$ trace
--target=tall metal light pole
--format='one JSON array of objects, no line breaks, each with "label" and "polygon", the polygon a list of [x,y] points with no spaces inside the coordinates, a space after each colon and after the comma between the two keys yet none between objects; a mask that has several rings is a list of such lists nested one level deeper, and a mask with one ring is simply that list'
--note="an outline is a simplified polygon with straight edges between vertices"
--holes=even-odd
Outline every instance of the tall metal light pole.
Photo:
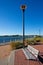
[{"label": "tall metal light pole", "polygon": [[23,44],[25,47],[25,23],[24,25],[25,21],[25,13],[26,5],[22,5],[21,7],[22,11],[22,16],[23,28]]}]

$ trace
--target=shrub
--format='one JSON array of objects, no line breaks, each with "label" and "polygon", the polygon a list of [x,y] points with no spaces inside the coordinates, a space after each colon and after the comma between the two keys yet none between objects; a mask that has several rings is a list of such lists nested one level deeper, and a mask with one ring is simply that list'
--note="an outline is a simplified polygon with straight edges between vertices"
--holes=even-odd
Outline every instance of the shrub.
[{"label": "shrub", "polygon": [[34,42],[33,38],[31,39],[27,39],[26,42],[27,43],[30,45],[34,44]]},{"label": "shrub", "polygon": [[12,50],[22,48],[23,47],[23,43],[17,42],[11,42],[10,44],[12,48]]},{"label": "shrub", "polygon": [[34,39],[34,43],[37,44],[39,42],[41,42],[41,37],[40,36],[36,36]]},{"label": "shrub", "polygon": [[16,49],[22,48],[23,47],[23,43],[19,42],[15,42]]},{"label": "shrub", "polygon": [[15,46],[15,42],[10,42],[10,44],[12,48],[13,51],[16,47]]}]

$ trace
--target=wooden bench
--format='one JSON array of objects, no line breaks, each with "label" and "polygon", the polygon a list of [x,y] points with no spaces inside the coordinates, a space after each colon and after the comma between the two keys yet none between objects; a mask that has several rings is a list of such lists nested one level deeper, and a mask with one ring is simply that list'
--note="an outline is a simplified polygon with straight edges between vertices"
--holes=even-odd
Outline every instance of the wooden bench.
[{"label": "wooden bench", "polygon": [[39,51],[31,46],[29,44],[27,48],[37,59]]}]

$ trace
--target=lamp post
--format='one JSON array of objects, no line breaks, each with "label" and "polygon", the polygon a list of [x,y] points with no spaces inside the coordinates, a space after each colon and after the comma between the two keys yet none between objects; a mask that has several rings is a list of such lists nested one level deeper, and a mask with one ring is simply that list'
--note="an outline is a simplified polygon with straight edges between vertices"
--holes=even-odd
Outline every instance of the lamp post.
[{"label": "lamp post", "polygon": [[22,17],[23,29],[23,48],[25,45],[25,13],[26,5],[22,5],[21,7],[22,11]]}]

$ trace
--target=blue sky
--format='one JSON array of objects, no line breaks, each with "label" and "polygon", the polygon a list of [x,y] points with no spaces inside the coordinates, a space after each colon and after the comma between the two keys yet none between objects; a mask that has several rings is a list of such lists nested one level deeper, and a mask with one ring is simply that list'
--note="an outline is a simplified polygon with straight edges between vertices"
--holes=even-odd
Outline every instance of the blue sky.
[{"label": "blue sky", "polygon": [[25,34],[32,35],[39,34],[39,30],[40,30],[40,34],[43,35],[43,0],[0,0],[0,35],[14,35],[18,34],[21,35],[22,33],[22,10],[20,9],[20,5],[25,4],[27,5],[27,7],[25,11]]}]

